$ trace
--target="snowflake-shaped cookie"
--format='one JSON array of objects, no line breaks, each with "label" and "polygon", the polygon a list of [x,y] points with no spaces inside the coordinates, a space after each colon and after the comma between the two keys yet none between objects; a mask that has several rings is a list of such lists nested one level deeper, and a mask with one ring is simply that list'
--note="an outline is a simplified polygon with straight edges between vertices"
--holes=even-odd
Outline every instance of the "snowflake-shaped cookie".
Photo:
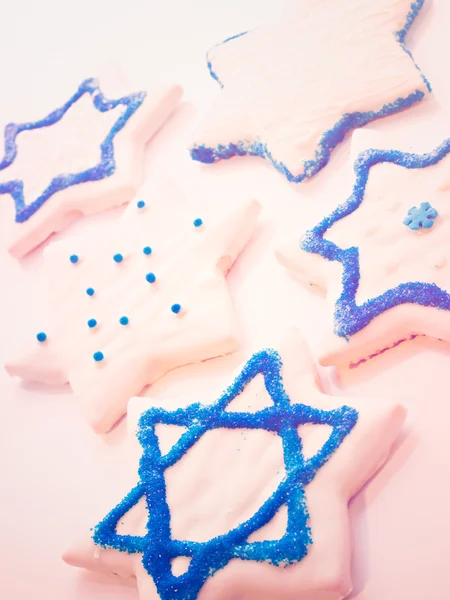
[{"label": "snowflake-shaped cookie", "polygon": [[[137,433],[143,452],[139,466],[139,483],[95,529],[93,541],[67,552],[64,559],[71,564],[137,577],[141,599],[163,600],[252,597],[264,600],[292,598],[290,590],[296,589],[296,597],[317,597],[342,598],[351,591],[350,552],[346,506],[349,500],[384,461],[403,423],[406,411],[402,406],[357,399],[334,399],[321,393],[316,386],[317,376],[307,349],[295,335],[279,352],[269,349],[255,353],[220,398],[209,405],[189,404],[188,397],[159,405],[141,398],[131,401],[130,412],[139,414]],[[128,449],[137,461],[138,448],[132,438]]]},{"label": "snowflake-shaped cookie", "polygon": [[5,155],[0,162],[0,195],[10,195],[15,205],[15,221],[11,226],[10,252],[16,256],[21,257],[43,242],[53,233],[63,229],[80,214],[90,214],[130,201],[142,182],[143,172],[143,153],[145,145],[173,111],[181,96],[181,88],[173,86],[156,93],[137,92],[111,100],[104,97],[98,82],[93,79],[85,79],[70,99],[40,120],[20,124],[10,123],[5,127],[4,136]]},{"label": "snowflake-shaped cookie", "polygon": [[196,134],[191,152],[193,159],[208,163],[238,155],[258,155],[267,159],[291,182],[299,182],[313,175],[327,164],[331,152],[349,130],[408,107],[422,99],[430,88],[404,45],[405,37],[425,0],[349,0],[312,2],[308,0],[291,0],[280,17],[267,26],[231,38],[208,52],[208,64],[211,74],[223,87],[218,100]]},{"label": "snowflake-shaped cookie", "polygon": [[[354,363],[389,347],[399,341],[421,334],[450,341],[450,239],[449,235],[450,219],[449,189],[447,184],[450,165],[450,139],[428,154],[416,154],[395,150],[368,149],[361,153],[355,163],[355,181],[351,196],[303,237],[300,242],[279,252],[279,258],[301,282],[319,287],[326,295],[326,316],[319,349],[319,360],[324,364],[343,364]],[[421,207],[405,217],[412,205]]]},{"label": "snowflake-shaped cookie", "polygon": [[147,187],[114,224],[103,224],[101,239],[95,231],[86,239],[79,237],[51,245],[46,251],[45,274],[47,278],[52,320],[44,327],[41,323],[34,334],[30,334],[26,350],[16,359],[9,361],[7,368],[11,374],[52,384],[70,383],[90,424],[99,432],[108,431],[123,414],[129,398],[175,367],[231,352],[238,346],[234,313],[225,276],[253,232],[259,211],[259,204],[255,201],[246,202],[240,207],[231,206],[219,210],[211,203],[183,203],[182,193],[166,183],[160,190],[158,186]]}]

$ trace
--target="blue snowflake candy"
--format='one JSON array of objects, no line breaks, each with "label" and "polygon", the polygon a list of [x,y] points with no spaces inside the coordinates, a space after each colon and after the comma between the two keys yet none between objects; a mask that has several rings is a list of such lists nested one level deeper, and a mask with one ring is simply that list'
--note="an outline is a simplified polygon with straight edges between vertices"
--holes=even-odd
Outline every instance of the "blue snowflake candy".
[{"label": "blue snowflake candy", "polygon": [[422,202],[419,208],[413,207],[408,210],[408,214],[402,222],[412,230],[429,229],[433,227],[435,218],[437,218],[438,214],[437,210],[432,207],[429,202]]},{"label": "blue snowflake candy", "polygon": [[[360,281],[360,250],[357,246],[342,247],[327,239],[326,234],[335,224],[358,210],[364,201],[371,169],[377,165],[389,164],[408,169],[424,169],[437,164],[450,154],[450,137],[432,151],[424,154],[417,154],[393,150],[368,149],[360,154],[354,164],[355,178],[352,194],[346,200],[304,235],[300,243],[301,249],[312,254],[316,254],[329,261],[341,263],[343,268],[342,291],[335,304],[334,317],[334,331],[339,337],[349,338],[363,329],[376,317],[397,306],[404,304],[414,304],[446,310],[450,310],[450,294],[435,283],[414,280],[403,282],[379,295],[368,299],[361,304],[357,304],[356,299]],[[404,223],[413,230],[421,227],[430,228],[439,213],[426,201],[418,208],[410,209]]]}]

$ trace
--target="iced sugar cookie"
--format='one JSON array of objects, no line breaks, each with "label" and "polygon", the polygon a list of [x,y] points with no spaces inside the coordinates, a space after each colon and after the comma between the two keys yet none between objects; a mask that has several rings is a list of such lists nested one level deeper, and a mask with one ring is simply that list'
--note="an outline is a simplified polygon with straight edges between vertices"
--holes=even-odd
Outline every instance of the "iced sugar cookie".
[{"label": "iced sugar cookie", "polygon": [[341,599],[351,591],[351,558],[347,503],[360,487],[380,468],[402,426],[406,412],[402,406],[382,400],[332,398],[320,392],[316,372],[308,351],[296,335],[279,350],[265,349],[254,354],[219,399],[202,406],[187,394],[162,405],[145,398],[132,399],[130,406],[128,457],[138,466],[137,485],[94,529],[93,539],[74,547],[63,556],[67,563],[94,570],[114,572],[124,577],[136,576],[141,600],[230,600],[236,598],[266,600]]},{"label": "iced sugar cookie", "polygon": [[112,99],[105,97],[98,81],[86,78],[68,100],[38,121],[7,124],[4,131],[4,154],[0,161],[0,202],[13,202],[15,210],[15,222],[11,224],[9,248],[13,255],[21,257],[43,242],[54,232],[60,231],[81,214],[91,214],[131,201],[143,179],[143,153],[145,145],[166,120],[180,100],[182,92],[180,86],[173,86],[151,93],[140,91]]},{"label": "iced sugar cookie", "polygon": [[331,152],[349,130],[408,107],[421,100],[430,88],[405,46],[405,37],[425,0],[349,0],[313,2],[306,0],[292,0],[278,19],[263,27],[231,38],[209,51],[208,64],[211,75],[223,86],[218,99],[196,133],[191,151],[192,159],[208,163],[238,155],[258,155],[269,160],[290,182],[300,182],[316,173],[327,164]]},{"label": "iced sugar cookie", "polygon": [[236,349],[238,341],[234,312],[225,276],[253,232],[260,208],[255,200],[217,208],[213,202],[187,202],[178,188],[165,184],[145,188],[115,223],[102,225],[101,239],[96,230],[87,238],[75,237],[46,248],[43,276],[48,278],[50,321],[31,332],[21,355],[6,365],[10,374],[51,384],[69,383],[80,402],[86,418],[97,432],[107,432],[124,413],[128,399],[175,367],[228,353]]},{"label": "iced sugar cookie", "polygon": [[[372,147],[360,153],[354,165],[355,172],[353,190],[348,199],[292,245],[279,251],[279,260],[307,287],[316,286],[326,297],[323,331],[319,332],[319,360],[324,364],[349,365],[376,354],[400,341],[421,334],[450,341],[450,244],[449,240],[450,214],[450,140],[446,140],[431,152],[419,154],[393,149],[378,149],[384,137],[368,132],[355,145],[372,142]],[[411,147],[405,141],[404,148]]]}]

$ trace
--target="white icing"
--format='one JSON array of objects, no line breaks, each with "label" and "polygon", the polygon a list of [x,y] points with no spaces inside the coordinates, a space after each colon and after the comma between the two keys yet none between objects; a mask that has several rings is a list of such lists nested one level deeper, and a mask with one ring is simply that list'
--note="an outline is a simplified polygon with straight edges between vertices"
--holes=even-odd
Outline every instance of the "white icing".
[{"label": "white icing", "polygon": [[277,161],[282,161],[295,177],[304,173],[304,162],[315,159],[321,137],[347,114],[354,112],[379,111],[384,105],[408,96],[417,90],[426,93],[426,86],[412,60],[397,42],[394,34],[405,26],[407,15],[411,9],[411,0],[322,0],[318,1],[298,0],[289,3],[283,14],[274,22],[212,49],[208,55],[213,71],[218,75],[224,87],[210,113],[204,120],[195,136],[195,144],[214,148],[221,144],[261,141]]},{"label": "white icing", "polygon": [[[285,388],[292,402],[301,401],[326,410],[346,405],[355,407],[359,412],[358,423],[339,448],[306,488],[306,495],[313,543],[303,561],[285,568],[263,563],[234,560],[208,580],[198,596],[199,600],[244,598],[254,600],[341,599],[351,591],[350,563],[351,559],[347,509],[348,501],[382,464],[402,426],[407,411],[401,405],[378,399],[370,401],[366,398],[332,398],[321,393],[316,386],[317,375],[306,348],[294,334],[281,350],[283,364],[282,375]],[[248,435],[248,431],[233,431],[221,429],[203,437],[178,463],[166,471],[166,478],[173,536],[183,539],[208,539],[242,521],[254,512],[277,485],[283,465],[279,438],[263,432],[260,436]],[[141,600],[159,600],[152,580],[135,556],[102,550],[105,562],[99,567],[91,558],[95,547],[92,543],[75,545],[63,558],[70,564],[96,570],[105,570],[106,562],[125,561],[121,568],[136,574]],[[135,398],[130,401],[128,425],[130,436],[127,451],[136,464],[141,450],[135,440],[135,428],[142,411],[159,404],[154,400]],[[286,528],[286,511],[282,508],[271,522],[251,537],[252,541],[281,538]],[[257,385],[247,386],[240,397],[242,403],[256,410],[267,406],[267,393],[260,378]],[[311,449],[323,444],[323,427],[304,427],[305,445]],[[168,410],[186,406],[195,400],[185,396],[165,401],[162,406]],[[169,428],[164,428],[159,435],[169,434]]]},{"label": "white icing", "polygon": [[[179,188],[163,185],[142,190],[117,222],[103,226],[100,246],[96,230],[87,238],[75,237],[47,248],[44,273],[48,280],[49,303],[52,308],[51,322],[45,327],[41,322],[36,331],[44,329],[48,337],[45,343],[39,344],[32,333],[22,355],[6,364],[10,374],[54,384],[68,381],[81,404],[84,415],[97,432],[107,432],[124,413],[128,399],[175,367],[232,352],[238,344],[234,312],[222,267],[232,264],[253,233],[260,207],[256,201],[241,202],[236,206],[219,208],[209,203],[182,206]],[[176,316],[170,309],[174,303],[180,303],[184,311]],[[195,229],[192,221],[201,214],[205,226]],[[151,271],[157,276],[154,284],[147,283],[146,276]],[[100,350],[105,360],[96,363],[92,355]],[[124,261],[118,264],[112,258],[117,253],[123,253]],[[73,266],[68,259],[73,254],[79,255],[79,262]],[[91,330],[86,323],[94,317],[99,324]],[[154,251],[147,257],[143,252],[144,246],[150,246]],[[130,319],[125,327],[118,322],[123,315]],[[86,294],[87,287],[93,287],[96,293],[91,297]],[[137,208],[137,199],[147,203],[143,209]]]},{"label": "white icing", "polygon": [[[148,94],[141,105],[114,138],[114,148],[116,168],[112,175],[101,180],[76,185],[55,193],[25,222],[11,224],[8,242],[10,251],[14,256],[22,257],[44,241],[53,233],[63,230],[76,218],[82,214],[93,214],[130,201],[143,181],[143,155],[145,145],[167,119],[179,102],[182,92],[180,86],[170,86],[160,91]],[[1,182],[16,179],[24,179],[26,204],[33,200],[50,184],[53,177],[62,173],[75,172],[96,165],[100,160],[100,144],[118,117],[125,110],[122,105],[111,111],[102,114],[93,107],[91,95],[85,95],[70,108],[60,122],[49,127],[19,134],[17,139],[18,153],[12,165],[0,172]]]},{"label": "white icing", "polygon": [[[354,246],[359,247],[360,277],[356,300],[359,305],[403,283],[412,282],[434,283],[450,294],[450,265],[447,258],[450,252],[450,191],[443,185],[450,167],[450,157],[447,156],[434,166],[423,169],[409,169],[385,163],[377,165],[371,169],[363,200],[359,208],[333,225],[324,237],[344,249]],[[342,266],[336,262],[330,262],[318,256],[300,250],[298,242],[278,252],[280,261],[303,283],[314,282],[326,295],[326,315],[320,335],[319,360],[324,364],[347,364],[365,357],[415,333],[419,333],[450,341],[450,312],[412,304],[404,304],[389,310],[376,317],[363,329],[347,340],[334,334],[334,310],[336,302],[342,291]],[[427,230],[412,231],[403,221],[411,207],[419,207],[422,202],[428,202],[439,212],[433,227]],[[354,139],[353,158],[365,148],[382,148],[380,136],[368,131],[365,136]],[[410,146],[405,142],[401,150],[410,151]]]},{"label": "white icing", "polygon": [[75,102],[60,121],[50,126],[34,130],[21,132],[17,138],[17,155],[10,167],[0,172],[0,184],[13,180],[23,180],[25,203],[29,204],[41,195],[55,176],[67,173],[77,173],[93,167],[101,161],[100,146],[126,107],[121,105],[111,110],[102,113],[94,107],[92,98],[88,93]]}]

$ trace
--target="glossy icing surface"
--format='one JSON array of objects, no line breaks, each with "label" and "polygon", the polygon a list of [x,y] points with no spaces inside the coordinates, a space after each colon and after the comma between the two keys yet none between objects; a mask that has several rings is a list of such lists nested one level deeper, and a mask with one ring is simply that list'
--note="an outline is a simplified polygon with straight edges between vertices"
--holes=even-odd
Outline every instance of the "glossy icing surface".
[{"label": "glossy icing surface", "polygon": [[[103,232],[101,246],[95,231],[89,237],[75,237],[69,242],[56,243],[47,249],[44,271],[49,280],[48,297],[52,307],[49,325],[38,327],[48,336],[44,343],[38,343],[33,334],[20,357],[8,361],[7,368],[11,374],[51,384],[69,383],[82,405],[84,415],[97,432],[105,432],[124,414],[128,398],[177,366],[228,353],[237,348],[237,328],[225,278],[226,274],[253,232],[259,211],[258,202],[251,201],[217,211],[208,206],[183,205],[183,196],[178,187],[168,182],[144,188],[119,219]],[[192,222],[202,212],[204,224],[197,229]],[[159,207],[164,204],[172,205],[172,211],[164,212]],[[120,322],[124,316],[129,320],[125,326]],[[145,198],[145,207],[137,206]],[[60,272],[56,283],[53,275]]]},{"label": "glossy icing surface", "polygon": [[[68,567],[59,557],[69,541],[85,534],[135,485],[140,448],[136,440],[136,463],[129,465],[124,438],[127,420],[106,437],[94,435],[82,420],[68,390],[19,382],[0,368],[0,387],[3,411],[1,445],[9,451],[0,453],[3,513],[0,588],[7,599],[138,600],[138,590],[129,576],[140,569],[142,557],[103,551],[98,559],[87,553],[97,566],[96,574]],[[447,394],[448,349],[445,343],[429,345],[424,337],[405,343],[356,369],[341,371],[341,381],[330,378],[331,369],[320,369],[322,382],[328,394],[358,397],[393,397],[408,405],[408,422],[387,465],[357,495],[349,506],[349,528],[353,551],[351,574],[353,585],[352,600],[423,600],[433,594],[442,599],[449,597],[450,505],[448,430],[450,410]],[[172,3],[138,0],[124,11],[122,2],[80,0],[69,7],[62,7],[54,0],[29,5],[29,25],[23,18],[23,3],[9,3],[6,9],[9,20],[3,30],[1,42],[8,49],[2,55],[1,131],[8,120],[37,119],[68,98],[87,73],[102,73],[91,64],[103,47],[113,59],[125,56],[133,69],[148,79],[136,82],[130,90],[151,89],[155,74],[174,74],[200,113],[217,90],[204,65],[204,50],[233,33],[255,28],[282,6],[275,0],[229,0],[224,4],[201,0],[195,3],[178,3],[176,19]],[[188,159],[186,137],[192,126],[193,108],[186,107],[165,125],[146,153],[146,172],[151,175],[165,168],[184,181],[188,168],[201,171],[203,184],[210,185],[210,203],[220,204],[215,191],[227,190],[231,199],[237,194],[256,196],[264,206],[263,225],[227,278],[243,336],[244,353],[174,370],[151,387],[152,403],[165,408],[188,392],[187,402],[209,403],[231,382],[233,368],[260,348],[277,346],[271,335],[296,322],[313,349],[326,313],[325,302],[290,279],[274,260],[273,248],[292,238],[298,250],[299,237],[350,196],[353,180],[345,182],[345,170],[351,172],[350,136],[337,148],[326,170],[303,186],[290,186],[261,160],[246,158],[206,168]],[[417,107],[372,124],[383,141],[368,141],[357,153],[367,148],[395,148],[420,154],[433,150],[447,134],[450,85],[448,74],[450,6],[447,0],[427,2],[407,36],[407,46],[433,86],[433,93]],[[0,204],[0,263],[2,275],[0,353],[6,359],[13,343],[21,337],[31,338],[49,323],[41,317],[39,286],[40,251],[19,262],[6,254],[7,225],[14,221],[13,204],[6,196]],[[103,214],[73,224],[78,231],[95,223],[106,226]],[[215,479],[215,501],[219,509],[227,503],[225,491]],[[206,530],[200,501],[210,488],[199,488],[198,529]],[[71,27],[58,32],[61,14],[70,16]],[[151,584],[143,575],[139,583],[143,593]],[[334,265],[319,258],[316,274],[322,274],[322,264]],[[108,98],[121,96],[103,85]],[[169,450],[176,437],[169,441],[168,427],[164,435]],[[145,512],[143,530],[128,525],[128,531],[145,532]],[[30,301],[37,318],[31,324]],[[12,24],[21,21],[22,36]],[[121,572],[122,579],[105,572]],[[233,484],[237,502],[240,488]],[[72,52],[75,65],[67,61]],[[412,200],[408,208],[421,204]],[[212,451],[220,452],[212,440]],[[214,523],[213,512],[207,522]]]},{"label": "glossy icing surface", "polygon": [[[143,553],[143,569],[134,553],[114,558],[119,552],[82,543],[65,553],[65,560],[74,565],[103,570],[116,561],[122,573],[137,576],[141,599],[199,597],[229,599],[236,597],[270,599],[319,598],[340,599],[350,591],[350,546],[346,513],[348,500],[383,463],[407,413],[401,405],[380,400],[332,398],[321,393],[317,386],[317,374],[305,345],[294,332],[279,352],[266,351],[255,354],[214,406],[189,405],[187,396],[144,412],[154,402],[138,398],[131,401],[129,414],[134,424],[130,432],[133,438],[139,414],[138,436],[144,449],[139,471],[142,483],[105,520],[96,531],[96,539],[103,544]],[[160,544],[165,526],[160,519],[157,498],[162,486],[151,479],[152,468],[158,469],[160,460],[168,469],[165,477],[166,495],[171,514],[169,529],[175,538],[168,547]],[[207,560],[212,576],[215,562],[227,548],[233,551],[226,562],[200,590],[188,589],[202,561]],[[174,563],[172,575],[150,576],[146,571],[155,559],[163,562],[164,552],[188,555],[191,561]],[[292,476],[291,483],[297,482],[287,496],[287,511],[281,498]],[[204,417],[210,410],[219,411],[212,427]],[[128,448],[137,461],[139,446],[132,438]],[[143,503],[135,504],[145,488],[149,513]],[[284,424],[276,435],[277,412]],[[299,451],[289,455],[290,444],[299,445]],[[155,441],[159,449],[156,456],[149,448]],[[268,430],[259,427],[267,417]],[[141,535],[147,518],[148,534]],[[153,425],[165,421],[165,425],[158,430]],[[118,535],[112,533],[119,520]],[[300,528],[298,518],[307,519]],[[258,562],[267,552],[266,562]],[[261,527],[255,529],[255,517]],[[300,542],[307,541],[306,549]]]},{"label": "glossy icing surface", "polygon": [[[355,180],[351,196],[303,237],[297,250],[292,249],[280,254],[280,259],[306,282],[316,282],[312,263],[306,253],[316,256],[313,261],[327,260],[341,264],[341,268],[332,268],[318,284],[327,295],[328,310],[333,311],[333,331],[326,331],[322,359],[325,363],[348,360],[357,360],[388,345],[416,334],[423,334],[449,340],[450,309],[449,266],[448,262],[449,194],[447,173],[450,165],[450,141],[446,140],[432,151],[424,154],[408,153],[391,149],[368,149],[362,152],[355,161]],[[420,205],[424,208],[415,222],[408,214]],[[433,227],[419,227],[428,213]],[[333,342],[333,336],[342,340]]]},{"label": "glossy icing surface", "polygon": [[4,155],[0,163],[0,196],[4,202],[7,194],[14,202],[16,215],[11,234],[11,253],[22,256],[44,241],[51,233],[59,231],[69,224],[77,215],[94,213],[129,201],[142,181],[142,157],[144,146],[173,111],[181,96],[181,89],[175,85],[156,93],[137,92],[111,100],[105,97],[98,82],[93,79],[85,79],[70,99],[43,118],[32,122],[7,124],[4,131]]},{"label": "glossy icing surface", "polygon": [[405,36],[423,4],[423,0],[346,0],[338,3],[328,0],[313,3],[304,0],[288,2],[284,15],[272,23],[244,34],[234,36],[208,53],[208,64],[211,74],[223,87],[218,99],[196,133],[191,154],[194,159],[207,163],[237,155],[258,155],[268,159],[289,181],[298,182],[313,175],[327,164],[331,152],[349,130],[410,106],[424,97],[430,87],[404,45]]},{"label": "glossy icing surface", "polygon": [[[114,145],[114,137],[127,123],[145,99],[147,93],[141,92],[113,101],[107,101],[100,89],[98,82],[91,78],[82,82],[74,95],[64,104],[39,121],[20,124],[11,123],[6,126],[4,134],[5,155],[0,164],[0,170],[8,169],[7,175],[11,178],[9,182],[1,184],[0,193],[9,193],[15,202],[16,212],[16,222],[20,223],[27,220],[55,193],[73,185],[102,179],[111,175],[115,170]],[[37,174],[41,181],[35,182],[35,192],[24,188],[24,182],[17,176],[26,165],[17,164],[18,138],[24,132],[33,132],[50,128],[63,119],[69,110],[86,95],[91,97],[92,104],[98,112],[105,113],[120,107],[122,110],[107,132],[102,135],[100,144],[101,156],[100,162],[90,168],[76,167],[76,161],[86,160],[85,149],[72,148],[75,164],[62,168],[59,173],[51,174],[52,161],[47,153],[41,155],[42,164]],[[82,139],[90,133],[89,124],[80,119],[80,125],[85,128],[80,137]],[[55,145],[47,142],[47,148],[51,151],[55,149]],[[58,148],[64,160],[69,158],[65,152]],[[32,170],[38,170],[35,163]],[[33,158],[31,152],[28,160]],[[98,153],[97,147],[94,154]]]}]

